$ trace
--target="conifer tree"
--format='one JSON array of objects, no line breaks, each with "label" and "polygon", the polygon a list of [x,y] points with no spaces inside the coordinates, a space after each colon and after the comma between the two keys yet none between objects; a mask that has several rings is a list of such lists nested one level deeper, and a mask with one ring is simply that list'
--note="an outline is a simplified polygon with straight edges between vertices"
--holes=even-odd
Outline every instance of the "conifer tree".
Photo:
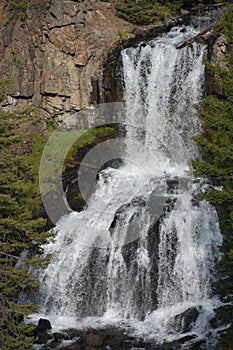
[{"label": "conifer tree", "polygon": [[230,349],[233,342],[233,240],[233,45],[233,6],[232,4],[227,7],[224,17],[219,20],[215,28],[215,32],[216,36],[224,33],[227,37],[229,44],[229,51],[224,60],[224,67],[216,63],[214,64],[207,63],[207,77],[211,78],[212,84],[212,94],[205,98],[199,110],[199,113],[202,119],[202,125],[203,131],[201,135],[195,138],[202,150],[203,160],[197,159],[193,160],[194,171],[197,176],[205,176],[215,185],[220,187],[210,189],[205,193],[205,198],[217,208],[220,220],[220,226],[224,237],[221,249],[223,254],[221,260],[217,265],[217,269],[219,274],[219,278],[214,287],[221,300],[225,305],[216,310],[218,318],[225,324],[231,325],[226,336],[223,337],[219,349]]},{"label": "conifer tree", "polygon": [[[43,232],[45,225],[45,219],[35,216],[33,208],[33,197],[40,195],[35,192],[35,187],[29,186],[29,182],[33,180],[31,170],[35,164],[28,162],[28,157],[24,150],[23,136],[16,134],[17,125],[22,119],[11,113],[7,113],[0,110],[0,150],[1,154],[0,167],[0,348],[3,350],[11,350],[15,349],[24,350],[29,348],[33,339],[33,325],[25,323],[25,317],[29,314],[37,310],[37,306],[30,303],[21,302],[20,297],[23,293],[28,294],[33,290],[38,287],[38,282],[33,275],[29,273],[29,267],[41,265],[43,261],[36,257],[41,251],[40,245],[44,243],[48,234]],[[22,254],[27,257],[22,258]]]}]

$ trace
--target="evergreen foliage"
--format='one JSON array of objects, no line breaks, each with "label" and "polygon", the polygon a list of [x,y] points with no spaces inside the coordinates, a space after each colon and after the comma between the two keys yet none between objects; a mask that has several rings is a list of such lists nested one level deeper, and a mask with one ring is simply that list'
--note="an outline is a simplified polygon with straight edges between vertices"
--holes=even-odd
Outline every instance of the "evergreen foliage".
[{"label": "evergreen foliage", "polygon": [[8,0],[7,6],[8,4],[7,14],[4,20],[4,24],[6,24],[11,21],[14,20],[19,20],[22,26],[25,24],[27,16],[26,17],[26,12],[30,9],[34,8],[35,9],[42,9],[46,8],[46,0]]},{"label": "evergreen foliage", "polygon": [[29,6],[29,1],[27,0],[10,0],[9,3],[8,13],[5,19],[5,24],[6,24],[11,20],[14,18],[16,18],[20,20],[22,24],[25,23],[26,17],[26,11],[28,10]]},{"label": "evergreen foliage", "polygon": [[226,69],[216,63],[212,65],[207,64],[207,74],[213,82],[213,93],[205,98],[199,110],[202,121],[203,133],[195,138],[201,148],[203,156],[203,160],[196,159],[192,162],[196,176],[206,176],[211,180],[213,185],[221,186],[218,189],[214,188],[208,190],[204,195],[211,203],[217,207],[220,220],[220,224],[224,239],[221,249],[223,254],[221,260],[217,265],[217,269],[219,274],[219,278],[215,285],[215,289],[221,300],[226,304],[217,310],[217,315],[221,322],[225,324],[231,325],[227,334],[222,339],[217,349],[232,349],[231,343],[233,324],[233,45],[233,6],[231,3],[226,10],[223,18],[218,21],[215,29],[216,35],[223,33],[227,36],[229,44],[229,51],[225,58]]},{"label": "evergreen foliage", "polygon": [[140,25],[146,25],[154,23],[159,24],[163,20],[172,15],[176,15],[180,14],[180,9],[190,9],[197,6],[204,7],[209,4],[213,4],[221,1],[207,0],[203,0],[200,2],[193,0],[177,0],[173,1],[169,0],[125,0],[115,4],[116,10],[116,15],[121,18],[129,22]]},{"label": "evergreen foliage", "polygon": [[[34,256],[41,253],[40,245],[46,241],[48,234],[43,232],[45,225],[45,220],[35,214],[35,209],[38,204],[39,193],[36,186],[29,185],[34,181],[33,174],[37,160],[31,157],[31,150],[25,147],[25,135],[16,132],[27,115],[19,115],[11,113],[7,113],[1,110],[0,113],[0,150],[1,154],[0,169],[0,251],[0,348],[3,350],[11,350],[15,349],[24,350],[30,347],[33,339],[33,332],[34,326],[30,324],[25,324],[25,316],[37,310],[37,307],[31,303],[18,302],[20,295],[24,292],[28,294],[33,290],[38,287],[38,282],[29,271],[32,266],[37,266],[42,264],[42,260]],[[35,146],[37,142],[33,140],[31,147]],[[22,258],[22,253],[26,254],[26,258]]]},{"label": "evergreen foliage", "polygon": [[[40,134],[36,129],[41,120],[32,118],[29,111],[11,113],[0,110],[0,150],[1,154],[0,169],[0,266],[0,350],[11,350],[15,349],[24,350],[28,349],[32,343],[34,326],[25,322],[27,315],[37,311],[37,306],[32,303],[25,303],[20,296],[29,294],[38,288],[39,282],[30,272],[33,267],[43,267],[48,261],[38,257],[42,252],[41,246],[51,234],[44,232],[46,221],[40,217],[41,205],[38,182],[39,165],[41,156],[48,137]],[[99,137],[106,137],[112,135],[116,130],[111,127],[104,126],[89,131],[82,136],[70,151],[68,158],[72,158],[77,147],[83,147],[94,144]],[[27,132],[23,133],[24,127],[29,121],[30,127]],[[6,82],[2,85],[5,89]]]},{"label": "evergreen foliage", "polygon": [[140,0],[136,1],[132,0],[127,0],[124,2],[116,4],[116,12],[117,16],[129,22],[140,25],[147,25],[153,23],[159,22],[173,13],[176,13],[181,6],[182,1],[178,0],[174,1],[162,1],[152,0],[154,1],[146,0]]}]

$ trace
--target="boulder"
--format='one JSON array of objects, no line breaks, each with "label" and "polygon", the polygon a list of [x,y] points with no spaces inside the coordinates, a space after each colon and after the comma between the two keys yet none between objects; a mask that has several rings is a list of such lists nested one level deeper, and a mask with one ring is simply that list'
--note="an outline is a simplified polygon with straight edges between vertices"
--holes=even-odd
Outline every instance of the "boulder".
[{"label": "boulder", "polygon": [[36,331],[41,333],[46,331],[52,329],[52,327],[50,321],[48,319],[44,319],[40,318],[38,322],[38,324],[36,328]]},{"label": "boulder", "polygon": [[49,332],[52,328],[50,321],[48,319],[44,319],[40,318],[38,322],[38,324],[35,330],[35,339],[34,343],[37,344],[46,344],[48,341],[49,340],[53,338],[53,337]]},{"label": "boulder", "polygon": [[229,49],[229,42],[225,34],[222,33],[216,40],[213,45],[213,48],[211,60],[212,63],[218,63],[221,67],[226,68],[226,63],[224,60],[225,55],[228,53]]},{"label": "boulder", "polygon": [[198,318],[200,311],[199,309],[195,307],[191,307],[187,309],[187,310],[180,314],[175,316],[173,320],[174,324],[173,329],[174,327],[175,332],[184,333],[190,332],[192,330],[192,326]]},{"label": "boulder", "polygon": [[86,341],[85,341],[87,346],[90,347],[94,347],[101,346],[103,344],[104,340],[103,336],[98,334],[88,334],[86,337]]}]

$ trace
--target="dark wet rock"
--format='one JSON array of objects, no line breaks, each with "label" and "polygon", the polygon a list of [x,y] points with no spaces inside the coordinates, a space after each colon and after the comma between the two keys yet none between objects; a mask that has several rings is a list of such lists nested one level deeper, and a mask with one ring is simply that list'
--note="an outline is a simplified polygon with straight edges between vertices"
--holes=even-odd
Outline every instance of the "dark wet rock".
[{"label": "dark wet rock", "polygon": [[54,340],[57,342],[61,342],[62,340],[67,339],[67,334],[65,333],[60,332],[57,332],[53,333]]},{"label": "dark wet rock", "polygon": [[[198,340],[196,335],[185,335],[181,338],[168,343],[158,344],[151,341],[146,341],[142,339],[138,339],[127,333],[125,329],[114,327],[107,327],[109,328],[90,330],[84,330],[68,329],[53,333],[53,340],[48,340],[48,342],[40,347],[37,346],[36,350],[49,350],[53,349],[62,350],[132,350],[130,349],[139,350],[177,350],[181,349],[192,350],[200,350],[206,348],[201,346],[204,344],[204,340]],[[184,318],[189,316],[194,319],[195,311],[191,307],[187,312],[182,314]]]},{"label": "dark wet rock", "polygon": [[[56,349],[58,346],[60,342],[61,344],[61,341],[51,340],[48,342],[48,345],[49,349]],[[47,349],[47,346],[44,348]]]},{"label": "dark wet rock", "polygon": [[191,307],[181,314],[174,317],[174,320],[175,326],[173,326],[176,332],[185,333],[190,332],[192,328],[193,322],[194,324],[199,315],[200,310],[199,310],[195,307]]},{"label": "dark wet rock", "polygon": [[83,350],[83,347],[80,345],[82,344],[77,343],[69,345],[66,349],[69,350]]},{"label": "dark wet rock", "polygon": [[69,329],[63,330],[62,332],[66,334],[68,340],[69,339],[71,340],[75,338],[80,338],[83,334],[84,333],[80,330],[74,329],[75,328],[71,328]]},{"label": "dark wet rock", "polygon": [[205,340],[200,340],[194,343],[195,344],[190,345],[188,350],[197,350],[204,349],[202,350],[206,349],[205,344]]},{"label": "dark wet rock", "polygon": [[[101,133],[97,135],[95,140],[91,143],[87,143],[87,144],[81,147],[77,148],[74,158],[67,163],[67,168],[62,175],[62,181],[67,200],[72,210],[78,211],[82,211],[86,204],[86,201],[83,197],[79,188],[78,175],[80,168],[83,159],[90,150],[98,144],[107,140],[113,138],[121,137],[124,132],[123,127],[119,124],[114,124],[109,126],[114,127],[115,131],[110,134],[106,133],[101,134]],[[120,167],[122,163],[121,159],[114,159],[116,160],[111,160],[98,169],[98,173],[102,170],[108,167],[116,168]],[[81,170],[83,175],[87,170],[89,174],[91,171],[96,172],[96,167],[95,169],[93,163],[93,168],[86,166],[87,167],[82,166]],[[55,200],[50,193],[51,199],[51,203]],[[99,166],[97,158],[97,167]],[[60,216],[60,210],[59,213]]]},{"label": "dark wet rock", "polygon": [[35,338],[35,339],[34,343],[37,344],[45,344],[50,340],[53,338],[52,334],[49,333],[49,331],[46,331],[42,332],[38,332]]},{"label": "dark wet rock", "polygon": [[52,327],[50,321],[48,319],[44,319],[40,318],[38,322],[38,324],[36,328],[36,332],[40,332],[41,333],[46,331],[52,329]]},{"label": "dark wet rock", "polygon": [[124,341],[128,340],[130,338],[124,332],[124,330],[120,329],[113,329],[115,328],[106,330],[105,331],[103,335],[105,339],[104,340],[104,346],[106,347],[108,346],[112,349],[110,350],[115,350],[119,348],[123,348]]},{"label": "dark wet rock", "polygon": [[53,337],[50,333],[50,331],[52,328],[50,321],[48,319],[44,319],[40,318],[38,322],[38,324],[35,330],[35,343],[38,344],[44,344],[48,342],[49,340],[53,338]]},{"label": "dark wet rock", "polygon": [[188,10],[180,8],[182,9],[180,11],[182,16],[186,16],[191,15],[191,12]]},{"label": "dark wet rock", "polygon": [[85,342],[87,346],[91,346],[95,347],[100,346],[103,344],[104,340],[103,336],[98,334],[90,334],[86,336],[85,341]]}]

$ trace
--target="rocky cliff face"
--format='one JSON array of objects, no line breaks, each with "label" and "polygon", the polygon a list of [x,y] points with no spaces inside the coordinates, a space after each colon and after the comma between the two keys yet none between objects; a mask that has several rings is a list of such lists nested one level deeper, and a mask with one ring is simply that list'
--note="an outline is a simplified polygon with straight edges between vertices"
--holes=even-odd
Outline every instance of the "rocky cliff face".
[{"label": "rocky cliff face", "polygon": [[101,85],[103,72],[102,63],[112,47],[124,37],[132,35],[134,26],[116,17],[113,3],[97,1],[50,0],[46,1],[34,0],[32,5],[22,14],[9,8],[9,2],[1,0],[2,10],[0,14],[1,26],[1,33],[0,72],[2,79],[9,78],[13,80],[12,87],[3,105],[8,109],[20,108],[32,105],[41,109],[45,114],[54,115],[82,109],[100,101],[103,89]]},{"label": "rocky cliff face", "polygon": [[137,27],[115,16],[114,1],[108,2],[97,0],[24,0],[25,7],[12,8],[8,0],[0,0],[1,4],[0,17],[1,28],[0,37],[0,69],[1,79],[11,79],[11,87],[2,105],[8,110],[24,108],[32,105],[38,109],[40,114],[45,117],[59,116],[62,120],[72,112],[106,101],[118,101],[122,99],[121,66],[119,53],[122,45],[131,45],[138,40],[145,40],[169,29],[174,24],[181,23],[184,17],[187,21],[187,14],[182,18],[172,19],[162,26],[146,26]]}]

